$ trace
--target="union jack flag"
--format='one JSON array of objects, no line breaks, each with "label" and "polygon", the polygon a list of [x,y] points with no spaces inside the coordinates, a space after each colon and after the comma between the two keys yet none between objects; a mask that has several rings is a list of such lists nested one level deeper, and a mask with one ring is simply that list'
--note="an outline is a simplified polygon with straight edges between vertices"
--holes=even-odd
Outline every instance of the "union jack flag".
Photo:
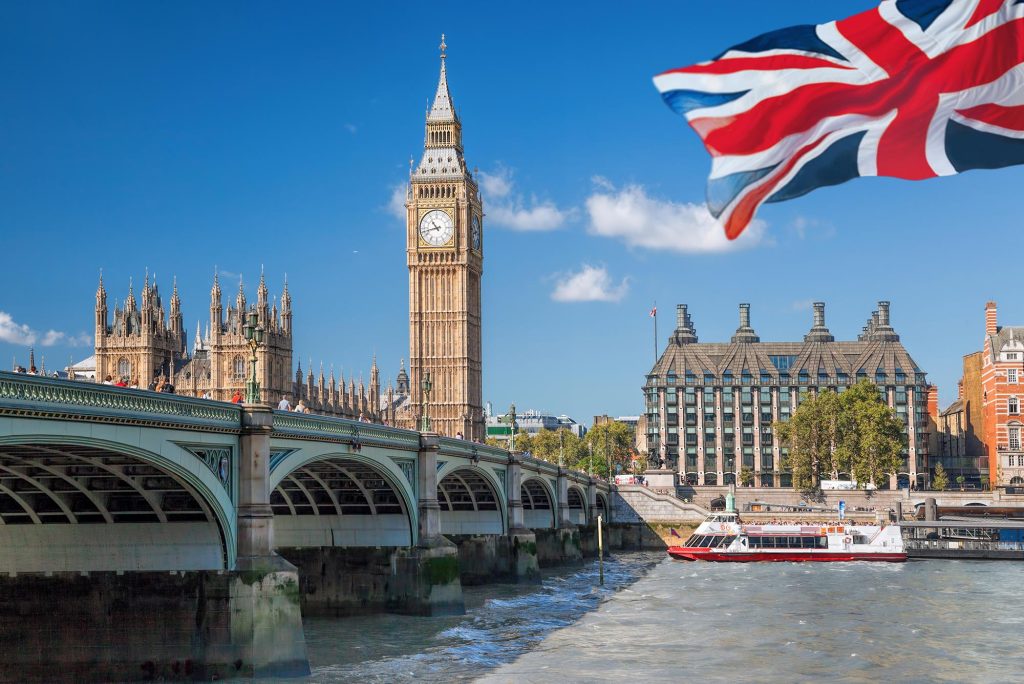
[{"label": "union jack flag", "polygon": [[687,119],[713,158],[706,195],[709,211],[721,222],[729,239],[738,238],[762,203],[783,201],[860,176],[887,176],[916,180],[981,168],[996,168],[1024,163],[1024,0],[885,0],[877,8],[828,24],[798,26],[771,32],[733,47],[711,61],[665,72],[653,79],[667,104]]}]

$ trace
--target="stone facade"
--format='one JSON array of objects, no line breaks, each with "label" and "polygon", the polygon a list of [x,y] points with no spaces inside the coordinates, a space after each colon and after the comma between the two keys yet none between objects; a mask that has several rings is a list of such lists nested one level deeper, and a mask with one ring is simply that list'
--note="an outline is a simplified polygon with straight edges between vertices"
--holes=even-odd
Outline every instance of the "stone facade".
[{"label": "stone facade", "polygon": [[256,371],[262,402],[275,408],[284,396],[295,406],[301,399],[314,413],[352,418],[363,416],[372,421],[394,420],[394,403],[382,397],[378,367],[374,358],[370,371],[369,386],[353,377],[337,381],[332,370],[326,378],[322,364],[317,378],[309,367],[304,377],[301,366],[293,373],[293,316],[292,299],[285,281],[279,302],[271,299],[263,273],[260,278],[255,304],[248,302],[241,280],[234,300],[225,310],[219,278],[215,274],[210,296],[209,320],[204,334],[197,322],[192,350],[188,346],[176,282],[166,309],[157,285],[147,274],[138,302],[131,284],[123,305],[115,304],[112,320],[102,276],[96,294],[95,365],[97,378],[123,379],[131,386],[146,388],[161,380],[170,381],[177,393],[229,402],[236,390],[245,395],[245,385],[251,373],[251,352],[243,332],[246,314],[254,311],[264,332],[264,343],[256,351]]},{"label": "stone facade", "polygon": [[425,148],[420,163],[411,169],[407,196],[407,262],[409,270],[410,314],[410,395],[399,416],[401,425],[414,428],[422,406],[421,383],[427,370],[433,383],[428,405],[434,431],[451,437],[461,433],[465,438],[481,442],[486,438],[482,397],[481,282],[483,267],[483,206],[476,179],[468,169],[463,154],[461,125],[447,85],[445,44],[442,37],[440,78],[433,103],[426,117]]},{"label": "stone facade", "polygon": [[907,447],[898,479],[887,486],[926,486],[929,472],[928,456],[932,420],[929,403],[937,414],[937,401],[929,402],[930,388],[922,371],[901,344],[889,320],[889,302],[882,301],[855,341],[836,341],[825,324],[825,304],[815,302],[813,326],[801,342],[761,342],[750,322],[749,304],[740,304],[740,325],[729,343],[700,343],[685,304],[677,307],[677,324],[666,349],[648,375],[645,383],[648,452],[652,465],[675,469],[686,483],[695,485],[738,484],[742,470],[750,471],[757,487],[790,486],[791,476],[782,466],[788,451],[774,440],[771,423],[788,420],[803,399],[827,388],[839,391],[866,378],[885,390],[885,399],[904,421]]}]

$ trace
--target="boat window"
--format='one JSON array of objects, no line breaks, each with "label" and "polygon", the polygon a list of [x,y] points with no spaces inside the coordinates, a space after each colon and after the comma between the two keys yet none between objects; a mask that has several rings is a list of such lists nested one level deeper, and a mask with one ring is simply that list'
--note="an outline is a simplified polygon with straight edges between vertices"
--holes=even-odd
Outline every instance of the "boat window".
[{"label": "boat window", "polygon": [[734,534],[733,536],[726,536],[722,537],[717,547],[718,548],[726,548],[732,544],[732,543],[736,538]]}]

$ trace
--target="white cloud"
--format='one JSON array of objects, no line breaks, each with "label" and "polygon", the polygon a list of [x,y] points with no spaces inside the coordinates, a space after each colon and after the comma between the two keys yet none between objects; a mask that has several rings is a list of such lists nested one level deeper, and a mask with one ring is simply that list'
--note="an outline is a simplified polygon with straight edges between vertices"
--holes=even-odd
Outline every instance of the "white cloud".
[{"label": "white cloud", "polygon": [[521,194],[516,193],[512,170],[500,165],[492,172],[479,171],[481,189],[487,204],[486,208],[489,220],[492,224],[518,231],[548,231],[558,229],[577,214],[576,209],[561,209],[551,200],[539,200],[532,195],[527,202]]},{"label": "white cloud", "polygon": [[358,129],[357,126],[351,123],[345,123],[344,128],[351,134],[356,134]]},{"label": "white cloud", "polygon": [[8,313],[0,311],[0,340],[8,343],[28,346],[34,344],[37,337],[35,333],[26,325],[16,323]]},{"label": "white cloud", "polygon": [[482,171],[478,172],[482,193],[490,200],[496,200],[505,197],[512,191],[513,183],[510,170],[503,166],[498,166],[496,170],[492,173]]},{"label": "white cloud", "polygon": [[408,186],[404,182],[393,186],[386,208],[386,211],[404,223],[407,216],[407,210],[405,205],[408,190]]},{"label": "white cloud", "polygon": [[41,338],[40,345],[46,347],[62,344],[73,347],[88,346],[93,345],[93,338],[85,333],[81,333],[77,335],[70,335],[64,332],[54,330],[50,329]]},{"label": "white cloud", "polygon": [[488,215],[492,223],[518,231],[547,231],[559,228],[571,217],[576,213],[572,210],[561,210],[554,203],[547,201],[538,204],[534,199],[532,205],[527,208],[520,201],[507,205],[493,204],[488,211]]},{"label": "white cloud", "polygon": [[585,200],[590,222],[588,229],[589,234],[620,239],[629,246],[692,253],[722,252],[752,247],[767,242],[765,235],[766,223],[757,219],[753,220],[740,237],[731,241],[727,239],[723,229],[703,204],[681,203],[650,197],[642,185],[629,185],[617,191],[605,178],[595,177],[594,182],[599,188]]},{"label": "white cloud", "polygon": [[60,344],[73,347],[82,346],[92,345],[92,338],[84,333],[73,335],[51,329],[41,335],[25,324],[19,324],[15,322],[10,314],[0,311],[0,341],[23,346],[32,346],[38,342],[41,346],[48,347]]},{"label": "white cloud", "polygon": [[596,267],[584,264],[579,272],[563,274],[559,277],[551,296],[553,300],[561,302],[601,301],[614,302],[620,301],[627,294],[629,286],[628,278],[624,278],[617,286],[604,267]]}]

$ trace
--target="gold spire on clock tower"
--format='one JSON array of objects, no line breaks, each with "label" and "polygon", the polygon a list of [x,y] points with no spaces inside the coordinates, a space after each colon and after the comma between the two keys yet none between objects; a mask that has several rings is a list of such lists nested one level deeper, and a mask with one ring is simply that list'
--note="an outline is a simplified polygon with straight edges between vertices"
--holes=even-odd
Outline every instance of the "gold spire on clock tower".
[{"label": "gold spire on clock tower", "polygon": [[409,269],[410,305],[410,367],[411,411],[418,415],[422,404],[421,383],[427,370],[433,383],[428,405],[433,429],[441,434],[483,441],[485,435],[481,374],[481,291],[483,232],[483,209],[478,187],[464,160],[461,124],[449,90],[446,71],[447,45],[442,34],[440,74],[436,94],[426,116],[424,151],[419,163],[411,167],[407,206],[407,262]]}]

